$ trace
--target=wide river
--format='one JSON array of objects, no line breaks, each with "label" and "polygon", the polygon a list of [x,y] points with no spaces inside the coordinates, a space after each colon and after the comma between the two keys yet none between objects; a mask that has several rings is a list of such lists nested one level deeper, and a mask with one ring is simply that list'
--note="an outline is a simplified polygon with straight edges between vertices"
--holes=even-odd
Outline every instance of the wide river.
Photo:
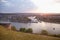
[{"label": "wide river", "polygon": [[40,21],[42,22],[34,23],[22,23],[12,22],[10,23],[18,29],[21,28],[32,28],[33,29],[33,33],[39,33],[43,30],[47,30],[49,33],[56,34],[60,34],[60,24],[55,23],[51,23]]}]

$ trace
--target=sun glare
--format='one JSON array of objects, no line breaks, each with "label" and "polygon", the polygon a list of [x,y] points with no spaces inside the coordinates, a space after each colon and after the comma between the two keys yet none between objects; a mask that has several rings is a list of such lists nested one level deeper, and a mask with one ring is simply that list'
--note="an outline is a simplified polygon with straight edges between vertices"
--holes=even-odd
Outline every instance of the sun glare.
[{"label": "sun glare", "polygon": [[60,13],[60,3],[58,3],[54,0],[31,0],[37,7],[37,12],[40,13],[38,12],[43,13]]}]

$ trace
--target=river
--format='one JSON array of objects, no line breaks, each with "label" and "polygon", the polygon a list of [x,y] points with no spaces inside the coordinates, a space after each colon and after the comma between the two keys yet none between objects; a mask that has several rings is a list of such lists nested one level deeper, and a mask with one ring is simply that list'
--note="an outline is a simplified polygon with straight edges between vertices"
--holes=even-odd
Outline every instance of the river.
[{"label": "river", "polygon": [[56,34],[60,34],[60,24],[55,23],[51,23],[40,21],[42,22],[32,23],[23,23],[11,22],[11,24],[17,28],[19,31],[19,28],[32,28],[33,29],[33,33],[39,33],[43,30],[47,30],[49,32],[47,33]]}]

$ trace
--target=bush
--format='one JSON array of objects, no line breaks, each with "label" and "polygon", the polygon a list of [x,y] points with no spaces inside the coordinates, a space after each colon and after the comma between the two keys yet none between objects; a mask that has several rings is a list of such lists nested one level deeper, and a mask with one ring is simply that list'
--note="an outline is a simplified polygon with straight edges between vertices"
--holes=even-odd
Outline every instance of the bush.
[{"label": "bush", "polygon": [[16,31],[17,30],[15,26],[12,26],[11,30]]},{"label": "bush", "polygon": [[57,37],[60,37],[60,34],[58,34]]},{"label": "bush", "polygon": [[48,32],[46,30],[42,30],[41,33],[41,35],[48,35]]},{"label": "bush", "polygon": [[20,28],[20,30],[18,31],[28,33],[32,33],[32,29],[31,28],[25,29],[27,28]]},{"label": "bush", "polygon": [[51,35],[49,36],[57,37],[57,35],[55,34]]},{"label": "bush", "polygon": [[56,37],[60,37],[60,34],[48,34],[48,36]]},{"label": "bush", "polygon": [[30,28],[26,30],[26,33],[32,33],[33,32],[31,28]]},{"label": "bush", "polygon": [[20,28],[19,31],[21,32],[25,32],[27,30],[24,28]]},{"label": "bush", "polygon": [[60,37],[60,34],[56,35],[57,34],[53,34],[48,36],[52,36],[55,37]]}]

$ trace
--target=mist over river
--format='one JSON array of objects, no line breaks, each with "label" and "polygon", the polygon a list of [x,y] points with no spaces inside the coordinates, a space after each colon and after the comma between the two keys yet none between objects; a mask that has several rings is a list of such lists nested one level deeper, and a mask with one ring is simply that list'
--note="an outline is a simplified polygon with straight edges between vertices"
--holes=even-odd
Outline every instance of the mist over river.
[{"label": "mist over river", "polygon": [[[60,34],[60,24],[52,23],[45,22],[41,21],[42,22],[32,23],[20,23],[12,22],[10,23],[18,29],[21,28],[32,28],[33,29],[33,33],[40,33],[42,29],[43,30],[47,30],[49,33],[56,34]],[[55,29],[55,30],[54,31],[54,29]]]}]

